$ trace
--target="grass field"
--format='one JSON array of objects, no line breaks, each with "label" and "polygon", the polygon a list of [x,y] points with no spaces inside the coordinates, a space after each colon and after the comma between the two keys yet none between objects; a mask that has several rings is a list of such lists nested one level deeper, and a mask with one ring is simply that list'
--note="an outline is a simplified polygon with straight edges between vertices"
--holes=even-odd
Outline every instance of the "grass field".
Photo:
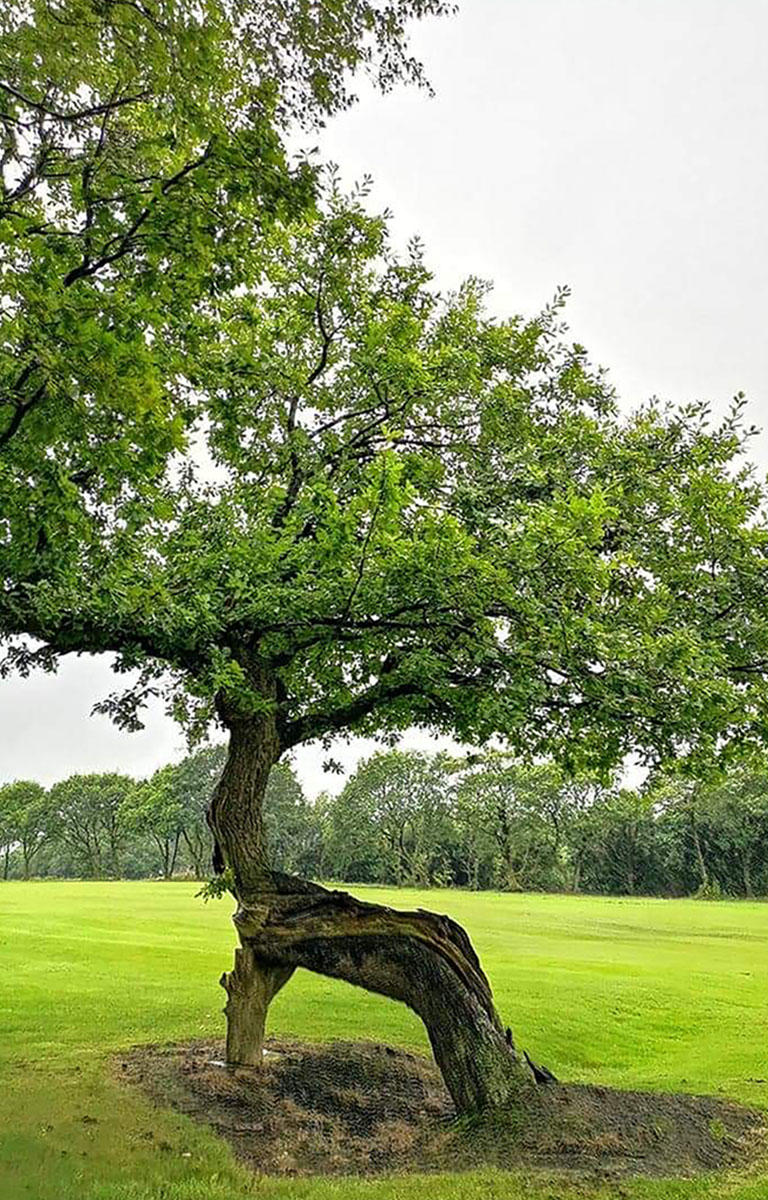
[{"label": "grass field", "polygon": [[[768,1200],[768,1166],[747,1176],[715,1176],[684,1181],[631,1181],[620,1186],[570,1182],[540,1174],[484,1172],[465,1175],[332,1181],[255,1179],[244,1172],[214,1135],[171,1111],[158,1111],[112,1078],[105,1060],[108,1053],[138,1042],[182,1040],[222,1031],[220,972],[229,966],[233,941],[227,902],[205,904],[194,898],[195,884],[141,883],[0,883],[0,1197],[4,1200],[279,1200],[561,1200],[620,1196],[637,1200]],[[499,1008],[533,1056],[550,1065],[561,1078],[636,1088],[717,1093],[768,1108],[768,904],[394,891],[364,888],[361,895],[401,906],[425,906],[448,912],[468,928],[493,983]],[[271,1030],[316,1039],[367,1038],[424,1048],[420,1023],[403,1007],[300,971],[278,997],[271,1011]]]}]

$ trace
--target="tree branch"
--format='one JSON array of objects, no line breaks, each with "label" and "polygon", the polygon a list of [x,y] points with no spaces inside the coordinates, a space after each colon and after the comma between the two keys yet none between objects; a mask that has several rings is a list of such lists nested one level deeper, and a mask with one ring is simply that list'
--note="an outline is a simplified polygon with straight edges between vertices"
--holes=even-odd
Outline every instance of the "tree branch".
[{"label": "tree branch", "polygon": [[308,713],[292,721],[279,723],[280,744],[285,750],[303,742],[308,741],[352,727],[371,712],[384,708],[390,703],[402,697],[424,695],[421,684],[411,682],[389,683],[385,680],[380,680],[347,704],[322,712]]},{"label": "tree branch", "polygon": [[[205,150],[198,158],[191,160],[172,176],[164,181],[157,196],[144,207],[124,232],[109,240],[102,249],[100,257],[90,262],[85,257],[81,264],[66,275],[63,282],[63,287],[67,288],[82,278],[94,276],[100,270],[124,257],[132,247],[135,236],[157,207],[159,200],[185,180],[187,176],[211,159],[212,143],[209,143]],[[109,249],[114,244],[115,250]]]},{"label": "tree branch", "polygon": [[50,119],[69,124],[76,124],[81,121],[104,115],[124,106],[144,101],[150,98],[151,93],[146,91],[122,98],[113,97],[109,101],[79,110],[67,112],[57,109],[42,101],[36,101],[4,81],[0,80],[0,90],[15,99],[26,107]]}]

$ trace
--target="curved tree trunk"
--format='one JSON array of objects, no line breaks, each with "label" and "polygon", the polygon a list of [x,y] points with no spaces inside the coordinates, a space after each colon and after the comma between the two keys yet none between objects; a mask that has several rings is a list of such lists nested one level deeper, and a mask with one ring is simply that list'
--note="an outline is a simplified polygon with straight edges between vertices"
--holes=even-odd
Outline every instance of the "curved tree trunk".
[{"label": "curved tree trunk", "polygon": [[346,894],[270,870],[261,810],[269,772],[281,749],[274,719],[267,716],[241,718],[219,706],[230,731],[230,754],[212,802],[209,819],[217,844],[216,863],[231,870],[239,906],[234,919],[241,943],[233,971],[221,977],[227,993],[227,1061],[252,1065],[261,1061],[268,1004],[298,966],[404,1002],[422,1018],[436,1059],[458,1111],[464,1113],[490,1105],[520,1101],[534,1084],[530,1071],[517,1052],[494,1007],[490,987],[466,932],[450,918],[422,910],[403,912],[357,900]]},{"label": "curved tree trunk", "polygon": [[337,978],[405,1003],[423,1020],[437,1064],[459,1112],[466,1112],[515,1099],[532,1084],[531,1076],[502,1025],[494,1007],[490,987],[464,929],[448,917],[422,910],[400,911],[357,900],[349,894],[274,873],[271,892],[262,892],[257,905],[241,905],[234,918],[242,943],[251,950],[256,961],[291,970],[300,967]]}]

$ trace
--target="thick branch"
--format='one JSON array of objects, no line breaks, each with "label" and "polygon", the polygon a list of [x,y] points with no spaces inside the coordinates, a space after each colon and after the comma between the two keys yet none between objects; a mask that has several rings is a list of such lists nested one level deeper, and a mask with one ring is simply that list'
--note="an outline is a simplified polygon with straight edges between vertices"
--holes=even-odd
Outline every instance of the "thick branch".
[{"label": "thick branch", "polygon": [[122,233],[114,237],[103,247],[100,256],[92,261],[86,258],[66,275],[63,282],[63,287],[67,288],[80,279],[94,275],[104,268],[123,258],[131,249],[136,235],[158,206],[159,200],[184,181],[190,174],[208,161],[212,152],[212,145],[210,142],[201,155],[185,164],[180,170],[164,181],[159,190],[159,195],[145,206]]},{"label": "thick branch", "polygon": [[280,736],[282,748],[288,749],[304,741],[308,741],[352,727],[371,713],[398,699],[408,696],[425,695],[423,685],[412,681],[391,682],[385,679],[380,680],[347,704],[327,711],[308,713],[292,721],[285,722],[281,727]]},{"label": "thick branch", "polygon": [[32,638],[43,644],[31,652],[24,647],[20,653],[13,652],[10,656],[17,667],[20,662],[51,661],[62,656],[73,653],[132,655],[138,651],[145,659],[155,659],[171,667],[183,669],[194,675],[205,664],[205,651],[193,645],[191,640],[185,645],[175,645],[163,640],[162,636],[139,628],[128,618],[123,629],[116,623],[108,628],[88,621],[86,616],[76,622],[70,614],[64,614],[57,623],[48,624],[37,617],[36,613],[17,606],[15,595],[0,597],[0,612],[4,637]]}]

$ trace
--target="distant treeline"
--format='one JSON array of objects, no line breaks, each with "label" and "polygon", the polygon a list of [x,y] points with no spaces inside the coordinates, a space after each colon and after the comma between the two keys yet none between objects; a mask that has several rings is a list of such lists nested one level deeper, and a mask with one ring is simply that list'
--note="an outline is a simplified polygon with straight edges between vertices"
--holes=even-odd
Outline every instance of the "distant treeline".
[{"label": "distant treeline", "polygon": [[[476,889],[565,891],[613,894],[762,896],[768,893],[768,767],[741,768],[710,782],[658,777],[638,791],[609,785],[590,778],[571,779],[552,764],[522,765],[496,753],[462,759],[394,750],[375,754],[361,764],[337,796],[324,793],[310,803],[290,764],[273,768],[266,804],[266,821],[277,868],[317,878],[403,886],[453,886]],[[4,878],[55,877],[101,878],[208,877],[212,846],[204,813],[224,762],[224,747],[207,747],[139,782],[119,774],[74,775],[48,789],[28,780],[0,786],[0,871]]]}]

